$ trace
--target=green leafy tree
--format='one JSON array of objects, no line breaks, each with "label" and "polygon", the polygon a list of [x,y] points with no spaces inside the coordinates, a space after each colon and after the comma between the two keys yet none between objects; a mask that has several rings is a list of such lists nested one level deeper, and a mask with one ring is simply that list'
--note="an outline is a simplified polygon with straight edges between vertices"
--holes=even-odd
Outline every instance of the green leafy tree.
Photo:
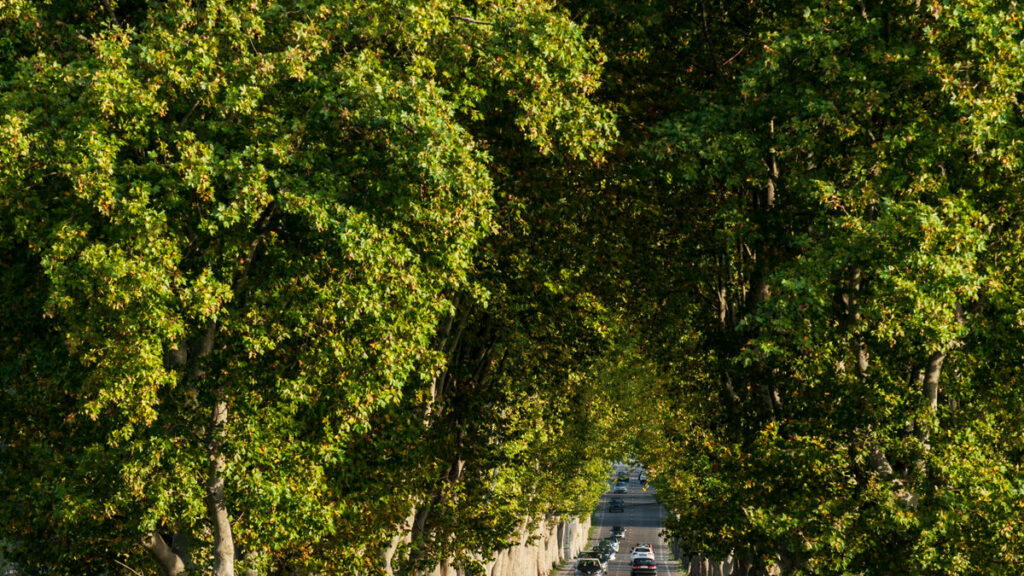
[{"label": "green leafy tree", "polygon": [[[624,116],[623,144],[613,152],[608,187],[627,208],[609,211],[631,265],[621,271],[636,287],[624,302],[638,323],[644,350],[673,378],[650,378],[665,403],[660,437],[644,444],[663,498],[677,514],[669,526],[687,552],[721,557],[733,551],[741,564],[817,574],[1008,574],[1020,553],[1012,510],[1019,499],[1020,457],[1016,449],[1018,396],[1002,384],[1017,379],[997,366],[1017,366],[1016,347],[997,344],[1016,335],[1006,316],[1016,242],[1007,222],[1019,197],[1019,126],[1012,77],[1021,71],[1021,52],[1004,30],[1019,17],[1016,7],[1003,2],[917,3],[702,2],[681,7],[654,1],[579,5],[609,54],[610,83],[602,93]],[[986,495],[975,506],[965,494]]]},{"label": "green leafy tree", "polygon": [[455,312],[438,334],[435,346],[446,355],[445,369],[429,381],[419,381],[416,395],[423,399],[416,417],[422,421],[418,461],[422,463],[420,491],[408,521],[411,534],[395,555],[396,571],[428,570],[444,561],[467,567],[520,540],[522,530],[590,513],[605,485],[606,470],[615,448],[606,441],[613,434],[612,402],[595,366],[613,348],[609,327],[615,323],[582,277],[588,256],[576,221],[589,198],[569,196],[570,186],[557,175],[569,165],[588,166],[592,163],[531,152],[520,135],[491,131],[488,146],[497,162],[496,232],[478,246],[469,289],[457,296]]},{"label": "green leafy tree", "polygon": [[9,556],[29,568],[62,573],[93,573],[148,552],[163,572],[310,569],[359,572],[374,561],[361,553],[395,531],[394,514],[408,499],[399,492],[371,507],[357,501],[353,479],[366,471],[350,460],[353,445],[400,397],[410,379],[431,380],[446,361],[430,344],[442,319],[452,316],[451,294],[465,288],[475,244],[492,229],[493,162],[485,148],[484,129],[517,131],[541,151],[583,157],[610,138],[607,114],[586,101],[599,76],[594,47],[564,15],[545,4],[357,1],[330,3],[102,3],[96,5],[14,2],[0,8],[1,58],[0,243],[4,256],[2,471],[2,516]]}]

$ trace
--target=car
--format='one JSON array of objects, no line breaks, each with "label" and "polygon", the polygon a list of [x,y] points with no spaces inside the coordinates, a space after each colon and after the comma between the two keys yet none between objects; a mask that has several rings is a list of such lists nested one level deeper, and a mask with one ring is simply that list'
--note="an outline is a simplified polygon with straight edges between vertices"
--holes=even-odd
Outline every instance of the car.
[{"label": "car", "polygon": [[619,550],[619,544],[618,540],[608,537],[610,538],[605,538],[601,540],[602,545],[605,543],[613,549],[613,551],[617,553]]},{"label": "car", "polygon": [[656,560],[655,559],[655,555],[642,552],[631,556],[630,562],[637,560],[644,559],[652,561]]},{"label": "car", "polygon": [[611,529],[611,537],[618,539],[622,539],[625,535],[626,531],[625,527],[619,526],[613,526]]},{"label": "car", "polygon": [[603,568],[607,571],[609,562],[615,561],[615,554],[611,550],[599,551],[600,556],[599,560]]},{"label": "car", "polygon": [[619,481],[614,484],[613,493],[628,493],[628,484],[625,482]]},{"label": "car", "polygon": [[652,558],[641,557],[632,559],[630,576],[652,576],[657,574],[657,568],[656,561]]},{"label": "car", "polygon": [[628,482],[630,478],[629,472],[624,471],[617,473],[617,481],[622,482]]},{"label": "car", "polygon": [[576,560],[574,576],[604,576],[605,572],[600,562],[595,558],[587,558],[581,557]]},{"label": "car", "polygon": [[618,542],[613,539],[606,538],[601,540],[595,545],[595,549],[602,550],[600,551],[610,550],[614,554],[618,552],[619,548]]},{"label": "car", "polygon": [[604,555],[597,551],[593,550],[590,551],[582,552],[578,555],[577,559],[592,559],[597,561],[601,565],[602,569],[606,569],[608,560]]},{"label": "car", "polygon": [[651,559],[655,559],[655,555],[645,550],[642,550],[631,553],[631,561],[642,558]]},{"label": "car", "polygon": [[655,559],[654,547],[651,544],[643,543],[638,543],[631,551],[631,560],[634,560],[638,558],[644,558]]},{"label": "car", "polygon": [[612,498],[609,502],[608,512],[624,512],[624,501],[620,498]]},{"label": "car", "polygon": [[607,562],[615,560],[616,556],[616,551],[605,541],[600,541],[594,546],[593,551],[601,555],[601,560],[606,564]]}]

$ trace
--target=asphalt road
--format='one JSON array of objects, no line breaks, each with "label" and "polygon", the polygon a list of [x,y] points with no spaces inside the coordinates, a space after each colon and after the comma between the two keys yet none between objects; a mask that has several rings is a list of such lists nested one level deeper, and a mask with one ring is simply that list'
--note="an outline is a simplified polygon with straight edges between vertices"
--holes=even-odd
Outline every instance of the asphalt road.
[{"label": "asphalt road", "polygon": [[[624,494],[605,493],[593,518],[593,536],[588,547],[589,550],[598,540],[609,536],[612,526],[622,526],[626,528],[626,534],[620,542],[620,548],[615,560],[609,562],[607,572],[608,576],[630,576],[630,549],[639,542],[654,544],[659,576],[685,576],[685,572],[680,571],[677,561],[670,560],[670,549],[660,535],[666,510],[654,499],[652,487],[644,491],[638,480],[637,473],[633,472],[630,477],[628,492]],[[624,512],[608,512],[609,500],[614,497],[624,499]],[[574,562],[568,562],[558,574],[572,576]]]}]

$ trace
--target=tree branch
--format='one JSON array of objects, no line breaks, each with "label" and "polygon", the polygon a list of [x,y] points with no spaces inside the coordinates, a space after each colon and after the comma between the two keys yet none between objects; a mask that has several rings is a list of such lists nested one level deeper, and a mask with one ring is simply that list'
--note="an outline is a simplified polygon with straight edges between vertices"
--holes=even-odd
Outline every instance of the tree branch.
[{"label": "tree branch", "polygon": [[185,563],[182,557],[174,551],[159,532],[153,532],[143,537],[141,543],[142,545],[156,561],[163,576],[176,576],[184,572],[186,568]]},{"label": "tree branch", "polygon": [[730,63],[744,52],[746,46],[742,46],[735,54],[726,60],[722,63],[722,66],[728,65]]},{"label": "tree branch", "polygon": [[467,16],[453,15],[449,17],[454,20],[457,20],[480,25],[493,25],[493,22],[482,21]]},{"label": "tree branch", "polygon": [[114,562],[137,576],[143,576],[141,573],[122,562],[114,558]]}]

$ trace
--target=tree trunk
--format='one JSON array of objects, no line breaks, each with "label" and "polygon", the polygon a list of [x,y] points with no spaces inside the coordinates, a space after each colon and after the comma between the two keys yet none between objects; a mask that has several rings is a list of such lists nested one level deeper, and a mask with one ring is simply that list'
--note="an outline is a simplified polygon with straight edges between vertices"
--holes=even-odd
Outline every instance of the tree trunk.
[{"label": "tree trunk", "polygon": [[945,352],[935,352],[929,358],[924,374],[924,394],[928,403],[929,411],[933,414],[937,412],[939,383],[942,367],[946,354]]},{"label": "tree trunk", "polygon": [[211,419],[207,441],[208,475],[206,486],[206,502],[208,518],[213,526],[214,550],[213,576],[234,576],[234,547],[230,517],[226,507],[223,471],[225,461],[223,446],[228,409],[222,388],[217,388],[215,402],[211,412]]},{"label": "tree trunk", "polygon": [[399,524],[397,533],[392,536],[388,546],[382,553],[382,559],[384,563],[384,572],[390,576],[394,575],[393,561],[398,548],[403,541],[407,541],[410,538],[409,533],[416,519],[416,513],[414,509],[403,523]]},{"label": "tree trunk", "polygon": [[[926,454],[930,449],[931,428],[935,425],[935,420],[938,404],[938,393],[942,367],[946,354],[940,350],[930,355],[924,371],[920,376],[922,391],[928,410],[928,416],[925,422],[917,422],[918,437]],[[922,457],[916,462],[915,473],[922,478],[927,472],[926,460]]]}]

